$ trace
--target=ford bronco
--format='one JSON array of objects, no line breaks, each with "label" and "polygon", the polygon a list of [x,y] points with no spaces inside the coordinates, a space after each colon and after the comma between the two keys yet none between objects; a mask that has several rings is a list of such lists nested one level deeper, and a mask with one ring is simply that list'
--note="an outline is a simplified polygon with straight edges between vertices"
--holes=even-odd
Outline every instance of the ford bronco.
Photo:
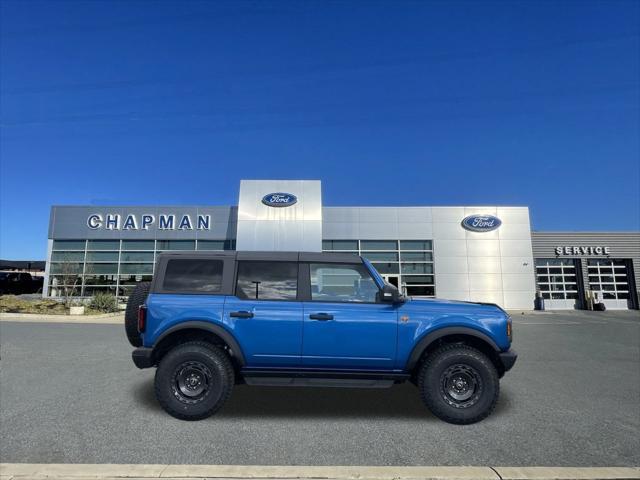
[{"label": "ford bronco", "polygon": [[386,283],[372,265],[363,257],[342,253],[273,252],[182,252],[160,254],[152,282],[138,284],[129,299],[125,317],[126,334],[134,347],[133,360],[137,368],[157,367],[154,386],[157,400],[168,413],[183,420],[200,420],[217,412],[229,398],[234,384],[279,386],[386,387],[409,380],[416,385],[422,400],[435,416],[452,423],[465,424],[480,421],[492,412],[499,396],[499,380],[514,364],[517,356],[511,348],[512,322],[506,312],[496,305],[434,299],[416,299],[403,296],[396,287]]}]

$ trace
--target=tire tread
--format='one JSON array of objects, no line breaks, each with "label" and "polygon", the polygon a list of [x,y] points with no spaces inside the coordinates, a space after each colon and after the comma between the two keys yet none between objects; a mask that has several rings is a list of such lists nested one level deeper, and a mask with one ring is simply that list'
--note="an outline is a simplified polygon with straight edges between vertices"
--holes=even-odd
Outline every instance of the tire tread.
[{"label": "tire tread", "polygon": [[[468,345],[462,344],[445,344],[435,350],[426,356],[419,369],[417,383],[421,399],[431,412],[439,418],[449,423],[464,425],[478,422],[489,416],[495,408],[499,397],[499,377],[495,367],[489,358],[477,349]],[[427,375],[427,371],[431,368],[439,361],[446,357],[451,352],[455,352],[458,354],[468,355],[475,360],[485,364],[492,377],[495,388],[494,396],[489,407],[477,415],[465,418],[456,417],[449,415],[449,409],[440,402],[435,396],[439,395],[439,391],[434,391],[425,385],[425,380]]]},{"label": "tire tread", "polygon": [[[205,341],[198,340],[194,340],[177,345],[164,356],[161,361],[156,372],[156,378],[154,384],[154,388],[156,397],[163,409],[176,418],[183,420],[200,420],[208,417],[214,414],[224,405],[231,395],[234,383],[235,375],[234,369],[230,358],[226,351],[221,347]],[[165,387],[164,383],[158,377],[166,373],[163,369],[163,365],[171,362],[174,357],[181,354],[184,350],[193,351],[194,349],[198,350],[209,358],[213,363],[220,363],[224,373],[222,393],[217,402],[205,411],[197,415],[191,414],[187,414],[173,408],[166,398],[167,392],[163,391]]]}]

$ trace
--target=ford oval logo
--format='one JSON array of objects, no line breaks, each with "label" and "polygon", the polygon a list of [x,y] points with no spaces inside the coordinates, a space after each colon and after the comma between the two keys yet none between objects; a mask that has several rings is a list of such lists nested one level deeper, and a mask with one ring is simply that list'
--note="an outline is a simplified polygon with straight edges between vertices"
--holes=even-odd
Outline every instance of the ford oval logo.
[{"label": "ford oval logo", "polygon": [[487,232],[492,231],[498,228],[502,223],[500,219],[494,216],[490,215],[471,215],[464,218],[461,223],[464,228],[471,231],[478,232]]},{"label": "ford oval logo", "polygon": [[277,193],[270,193],[266,195],[262,198],[262,203],[268,206],[273,207],[286,207],[291,206],[297,203],[297,197],[292,194],[279,192]]}]

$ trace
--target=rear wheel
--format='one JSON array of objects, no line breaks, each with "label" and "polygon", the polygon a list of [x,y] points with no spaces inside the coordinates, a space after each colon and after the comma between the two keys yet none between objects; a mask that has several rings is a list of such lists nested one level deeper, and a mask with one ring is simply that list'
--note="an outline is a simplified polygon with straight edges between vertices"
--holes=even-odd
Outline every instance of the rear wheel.
[{"label": "rear wheel", "polygon": [[423,401],[433,414],[445,421],[456,424],[468,424],[477,422],[487,417],[494,410],[499,394],[499,379],[497,370],[489,358],[477,349],[466,345],[454,344],[442,346],[428,355],[418,374],[418,387]]},{"label": "rear wheel", "polygon": [[128,299],[125,314],[125,328],[127,337],[132,346],[139,347],[142,345],[142,340],[138,331],[138,308],[145,303],[150,291],[150,282],[140,282],[134,289]]},{"label": "rear wheel", "polygon": [[171,350],[162,358],[155,375],[155,393],[160,404],[168,413],[177,418],[185,420],[197,420],[205,418],[213,414],[219,410],[230,396],[234,382],[234,370],[228,355],[222,348],[204,341],[193,341],[179,345]]}]

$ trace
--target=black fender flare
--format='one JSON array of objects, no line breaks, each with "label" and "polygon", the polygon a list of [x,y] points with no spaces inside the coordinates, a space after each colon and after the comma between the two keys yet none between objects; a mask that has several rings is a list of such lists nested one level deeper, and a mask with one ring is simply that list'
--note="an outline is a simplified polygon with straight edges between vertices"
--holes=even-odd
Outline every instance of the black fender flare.
[{"label": "black fender flare", "polygon": [[483,341],[492,347],[496,353],[500,353],[500,349],[496,343],[487,335],[479,331],[469,327],[443,327],[430,332],[421,338],[417,343],[412,350],[406,365],[406,370],[411,371],[419,361],[423,353],[430,344],[442,337],[452,335],[466,335],[471,336]]},{"label": "black fender flare", "polygon": [[237,361],[240,366],[244,366],[246,362],[241,347],[232,334],[223,327],[217,324],[205,321],[186,321],[173,326],[163,332],[154,343],[154,351],[159,344],[166,338],[171,335],[182,330],[203,330],[214,334],[219,337],[228,345],[232,352],[232,355]]}]

